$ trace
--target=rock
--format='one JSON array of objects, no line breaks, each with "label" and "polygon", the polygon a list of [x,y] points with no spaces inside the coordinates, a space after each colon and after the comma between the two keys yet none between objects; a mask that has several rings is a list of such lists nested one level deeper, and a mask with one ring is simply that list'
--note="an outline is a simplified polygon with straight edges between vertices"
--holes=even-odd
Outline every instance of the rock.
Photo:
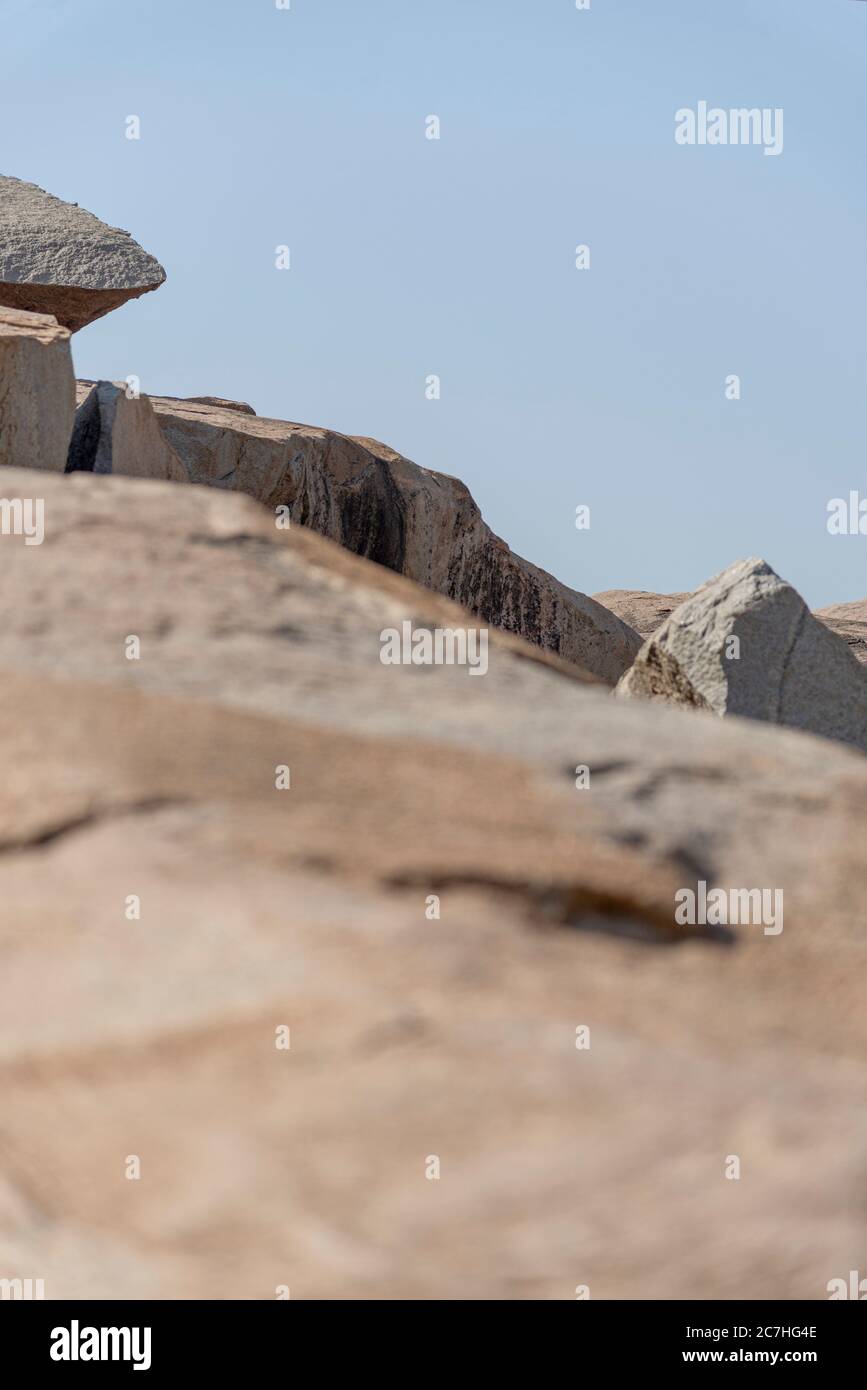
[{"label": "rock", "polygon": [[390,448],[368,438],[352,438],[325,429],[236,414],[204,404],[151,397],[164,436],[194,482],[243,491],[270,508],[288,506],[291,519],[462,604],[489,623],[508,630],[580,666],[612,685],[631,663],[640,646],[641,637],[602,606],[518,556],[488,528],[467,488],[457,479],[419,467]]},{"label": "rock", "polygon": [[[645,638],[655,633],[672,611],[692,596],[690,592],[659,594],[644,591],[614,589],[593,594],[591,598],[608,609]],[[846,640],[854,656],[863,664],[867,664],[867,600],[834,604],[815,611],[814,615],[828,627]]]},{"label": "rock", "polygon": [[161,433],[149,400],[146,396],[130,397],[123,385],[107,382],[91,384],[90,391],[82,395],[75,413],[75,420],[65,472],[82,471],[187,482],[186,472]]},{"label": "rock", "polygon": [[662,595],[644,591],[615,589],[593,594],[593,599],[611,611],[645,638],[657,630],[673,610],[690,597],[690,593],[686,592]]},{"label": "rock", "polygon": [[219,410],[226,410],[248,415],[255,416],[257,412],[249,404],[214,396],[198,396],[185,398],[177,397],[161,397],[160,400],[190,404],[206,405]]},{"label": "rock", "polygon": [[134,241],[128,232],[109,226],[79,206],[62,201],[33,184],[0,175],[0,305],[54,316],[73,333],[132,299],[158,288],[166,278],[164,269]]},{"label": "rock", "polygon": [[[700,719],[642,701],[617,701],[574,669],[507,634],[493,633],[484,678],[454,666],[386,667],[377,659],[383,628],[469,622],[454,604],[299,527],[283,531],[249,499],[229,492],[79,473],[39,477],[51,526],[44,548],[4,550],[4,621],[0,628],[0,1084],[4,1095],[0,1259],[3,1276],[43,1276],[47,1298],[272,1298],[281,1284],[297,1299],[571,1299],[579,1282],[596,1298],[825,1298],[828,1279],[858,1267],[866,1236],[863,1191],[867,1040],[861,979],[867,903],[857,891],[867,830],[867,761],[845,747],[754,721]],[[726,947],[705,930],[679,937],[671,925],[674,892],[697,879],[785,891],[785,930],[736,926]],[[725,1156],[735,1152],[748,1181],[725,1182]],[[126,1184],[123,1163],[138,1153],[144,1181]],[[15,470],[7,486],[26,495],[34,477]],[[575,789],[575,763],[590,764],[590,787]],[[127,660],[127,634],[139,635],[140,659]],[[275,789],[277,766],[291,768],[289,788]],[[441,1181],[425,1180],[432,1154],[441,1162]]]},{"label": "rock", "polygon": [[631,669],[618,685],[618,694],[654,698],[724,714],[736,714],[808,731],[867,750],[867,678],[843,640],[810,614],[801,597],[761,559],[751,559],[737,563],[704,584],[678,608],[644,644]]},{"label": "rock", "polygon": [[204,396],[186,398],[190,403],[207,405],[217,408],[255,416],[256,412],[250,405],[244,402],[239,402],[218,397]]},{"label": "rock", "polygon": [[867,600],[857,600],[830,605],[815,612],[815,616],[828,628],[846,641],[853,656],[862,664],[867,664]]},{"label": "rock", "polygon": [[75,409],[75,381],[69,345],[70,334],[52,316],[0,308],[0,465],[62,472],[65,464]]}]

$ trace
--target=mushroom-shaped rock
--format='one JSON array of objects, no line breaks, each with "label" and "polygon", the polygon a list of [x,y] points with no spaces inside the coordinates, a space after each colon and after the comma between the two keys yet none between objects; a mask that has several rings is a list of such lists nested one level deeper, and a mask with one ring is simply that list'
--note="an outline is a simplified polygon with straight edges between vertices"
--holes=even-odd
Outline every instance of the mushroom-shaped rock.
[{"label": "mushroom-shaped rock", "polygon": [[106,225],[92,213],[49,194],[37,186],[9,176],[0,176],[0,305],[53,316],[73,333],[128,301],[159,287],[166,278],[164,269],[155,258],[144,251],[128,232]]}]

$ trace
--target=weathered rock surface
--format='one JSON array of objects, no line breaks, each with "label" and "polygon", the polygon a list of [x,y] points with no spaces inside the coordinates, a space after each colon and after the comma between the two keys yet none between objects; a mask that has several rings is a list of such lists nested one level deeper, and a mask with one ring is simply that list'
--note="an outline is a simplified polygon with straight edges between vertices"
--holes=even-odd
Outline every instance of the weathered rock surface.
[{"label": "weathered rock surface", "polygon": [[145,396],[130,397],[122,386],[108,382],[93,383],[89,391],[82,395],[76,410],[74,425],[65,472],[86,471],[101,474],[119,473],[126,476],[186,482],[187,476],[183,466],[162,435],[149,399]]},{"label": "weathered rock surface", "polygon": [[185,398],[191,403],[211,406],[221,409],[225,409],[248,415],[256,415],[256,411],[247,402],[240,402],[219,397],[204,396]]},{"label": "weathered rock surface", "polygon": [[291,519],[466,606],[485,621],[516,634],[590,671],[612,686],[630,664],[641,643],[640,636],[607,609],[518,556],[488,528],[467,488],[455,478],[421,468],[386,446],[367,438],[352,438],[324,429],[238,414],[236,408],[151,397],[163,434],[192,481],[245,492],[268,507],[288,506]]},{"label": "weathered rock surface", "polygon": [[815,616],[828,628],[846,641],[853,656],[862,664],[867,664],[867,599],[834,604],[815,611]]},{"label": "weathered rock surface", "polygon": [[161,397],[162,400],[187,404],[211,406],[221,410],[228,410],[247,415],[255,416],[257,413],[254,408],[247,403],[215,396],[198,396],[196,397]]},{"label": "weathered rock surface", "polygon": [[845,742],[867,751],[867,677],[842,639],[811,614],[797,592],[759,558],[737,563],[708,581],[683,603],[645,643],[634,664],[617,687],[620,695],[644,697],[781,724]]},{"label": "weathered rock surface", "polygon": [[[484,678],[457,667],[388,667],[378,659],[384,627],[467,622],[453,604],[298,527],[285,532],[248,499],[220,491],[78,473],[43,479],[48,530],[37,549],[4,537],[0,667],[0,1086],[4,1095],[0,1262],[4,1276],[44,1276],[47,1297],[273,1298],[280,1284],[296,1298],[572,1298],[579,1283],[595,1297],[825,1298],[828,1280],[859,1266],[867,1233],[863,1200],[867,1041],[860,977],[867,938],[867,903],[858,892],[867,822],[867,762],[855,752],[792,731],[612,699],[575,670],[505,634],[493,634]],[[723,885],[783,889],[785,930],[734,927],[727,947],[700,929],[671,946],[673,893],[699,876]],[[143,1181],[123,1180],[129,1153],[140,1155]],[[725,1181],[728,1154],[739,1154],[744,1181]],[[575,764],[590,766],[590,788],[575,789]],[[34,475],[15,473],[8,485],[26,495]],[[277,767],[292,769],[289,790],[274,790]],[[140,637],[140,659],[127,660],[127,635]],[[432,1154],[442,1163],[439,1182],[424,1178]],[[590,1028],[590,1049],[575,1048],[579,1026]],[[141,918],[127,919],[130,894],[140,898]],[[275,1048],[279,1028],[290,1028],[290,1049]]]},{"label": "weathered rock surface", "polygon": [[657,630],[674,609],[690,597],[690,593],[657,594],[646,591],[615,589],[593,594],[593,599],[611,611],[645,638]]},{"label": "weathered rock surface", "polygon": [[60,472],[64,469],[75,410],[75,381],[69,345],[70,333],[51,316],[0,308],[0,465]]},{"label": "weathered rock surface", "polygon": [[136,243],[128,232],[107,225],[88,211],[57,198],[33,184],[7,176],[0,176],[0,305],[55,316],[60,324],[74,332],[125,303],[161,286],[166,277],[162,266]]}]

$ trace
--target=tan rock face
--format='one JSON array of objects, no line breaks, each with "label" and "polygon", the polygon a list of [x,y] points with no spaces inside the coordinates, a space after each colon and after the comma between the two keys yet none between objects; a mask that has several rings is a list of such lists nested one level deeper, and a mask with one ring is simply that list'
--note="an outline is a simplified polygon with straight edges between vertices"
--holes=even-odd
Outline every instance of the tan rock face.
[{"label": "tan rock face", "polygon": [[225,409],[248,415],[256,415],[256,411],[249,404],[214,396],[185,398],[191,403],[207,405],[221,409]]},{"label": "tan rock face", "polygon": [[182,404],[210,406],[220,410],[228,410],[247,415],[257,415],[255,409],[247,403],[216,396],[200,396],[187,398],[173,397],[161,397],[164,401],[178,402]]},{"label": "tan rock face", "polygon": [[615,589],[593,594],[593,599],[611,611],[645,638],[655,632],[675,609],[691,596],[688,592],[661,595],[646,591]]},{"label": "tan rock face", "polygon": [[235,409],[155,397],[151,398],[164,436],[192,481],[245,492],[268,507],[288,506],[292,520],[459,602],[490,623],[521,636],[613,684],[628,667],[640,645],[640,636],[606,609],[515,554],[488,528],[467,488],[455,478],[423,469],[375,440],[349,437],[315,427],[239,415]]},{"label": "tan rock face", "polygon": [[50,316],[0,308],[0,465],[63,472],[75,413],[75,382],[69,346],[69,332]]},{"label": "tan rock face", "polygon": [[60,324],[74,332],[125,303],[159,287],[165,279],[164,268],[135,242],[128,232],[109,226],[75,204],[66,203],[33,184],[7,176],[0,176],[0,305],[55,316]]},{"label": "tan rock face", "polygon": [[752,559],[735,564],[700,587],[648,638],[617,690],[620,695],[651,698],[725,714],[735,714],[801,729],[867,750],[867,677],[843,640],[810,613],[800,596],[762,560]]},{"label": "tan rock face", "polygon": [[109,382],[94,383],[78,404],[66,467],[66,472],[85,471],[101,474],[119,473],[126,476],[187,482],[185,469],[162,435],[149,400],[146,396],[131,397],[123,387]]},{"label": "tan rock face", "polygon": [[[862,1196],[867,1042],[860,977],[867,909],[857,890],[867,829],[867,762],[856,752],[787,730],[614,699],[559,662],[507,635],[492,635],[489,668],[383,666],[381,633],[409,618],[419,627],[471,621],[450,602],[299,527],[284,532],[247,498],[221,491],[78,473],[43,477],[47,531],[41,547],[4,546],[4,621],[0,626],[0,1080],[4,1097],[0,1268],[45,1278],[47,1297],[272,1297],[282,1284],[297,1298],[572,1298],[579,1282],[595,1297],[826,1298],[827,1280],[858,1266],[866,1235]],[[771,937],[759,924],[730,927],[728,942],[673,926],[674,895],[696,882],[784,891],[785,929]],[[141,1157],[143,1182],[124,1181],[126,1155]],[[725,1181],[726,1156],[740,1156],[745,1181]],[[6,486],[25,494],[33,475],[11,471]],[[576,789],[575,765],[589,768],[589,787]],[[140,637],[139,659],[127,660],[128,635]]]},{"label": "tan rock face", "polygon": [[862,664],[867,664],[867,599],[830,605],[815,612],[815,616],[828,628],[846,641],[853,656]]}]

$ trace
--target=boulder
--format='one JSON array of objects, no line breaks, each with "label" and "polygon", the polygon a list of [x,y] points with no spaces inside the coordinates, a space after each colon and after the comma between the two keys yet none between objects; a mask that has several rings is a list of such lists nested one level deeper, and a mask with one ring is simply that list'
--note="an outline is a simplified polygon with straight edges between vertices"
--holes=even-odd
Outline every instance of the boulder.
[{"label": "boulder", "polygon": [[[380,634],[410,617],[418,625],[473,623],[455,604],[298,526],[284,531],[246,496],[81,472],[38,478],[53,520],[51,545],[4,551],[4,623],[0,625],[0,1078],[4,1098],[0,1254],[3,1276],[44,1277],[46,1298],[271,1298],[285,1285],[294,1299],[573,1299],[579,1283],[598,1299],[825,1299],[829,1279],[858,1267],[866,1236],[863,1195],[867,1046],[862,979],[867,903],[858,892],[867,824],[867,761],[846,747],[753,721],[702,719],[640,701],[616,701],[577,670],[508,634],[492,633],[488,673],[476,679],[457,666],[383,666]],[[739,924],[728,936],[672,930],[673,895],[696,879],[785,892],[784,931]],[[124,1181],[125,1155],[140,1156],[142,1182]],[[26,495],[34,475],[13,470],[7,486]],[[725,1181],[729,1154],[739,1154],[744,1182]],[[576,789],[575,763],[589,764],[590,785]],[[127,634],[139,636],[140,659],[127,660]]]},{"label": "boulder", "polygon": [[0,308],[0,465],[62,472],[65,465],[75,410],[75,381],[69,345],[70,332],[49,315]]},{"label": "boulder", "polygon": [[630,664],[642,643],[639,635],[610,611],[514,553],[489,529],[468,489],[458,479],[420,467],[392,449],[370,438],[350,437],[326,429],[237,414],[235,410],[153,396],[152,401],[165,438],[181,460],[191,481],[245,492],[269,508],[287,507],[292,520],[319,532],[356,553],[408,577],[462,604],[487,622],[514,633],[590,671],[612,686]]},{"label": "boulder", "polygon": [[867,750],[867,676],[842,639],[811,614],[801,597],[760,558],[738,562],[701,586],[646,640],[632,667],[618,685],[618,694],[656,699],[724,714],[735,714],[805,730]]},{"label": "boulder", "polygon": [[158,288],[166,278],[162,266],[136,243],[128,232],[109,226],[79,206],[62,201],[33,184],[8,176],[0,176],[0,305],[54,316],[73,333],[132,299]]},{"label": "boulder", "polygon": [[186,482],[187,477],[183,466],[161,433],[149,400],[145,395],[130,396],[123,385],[109,382],[90,384],[90,390],[80,396],[66,464],[65,472],[82,471]]},{"label": "boulder", "polygon": [[656,594],[648,591],[615,589],[593,594],[593,599],[608,609],[645,638],[657,630],[674,609],[690,597],[689,593]]}]

